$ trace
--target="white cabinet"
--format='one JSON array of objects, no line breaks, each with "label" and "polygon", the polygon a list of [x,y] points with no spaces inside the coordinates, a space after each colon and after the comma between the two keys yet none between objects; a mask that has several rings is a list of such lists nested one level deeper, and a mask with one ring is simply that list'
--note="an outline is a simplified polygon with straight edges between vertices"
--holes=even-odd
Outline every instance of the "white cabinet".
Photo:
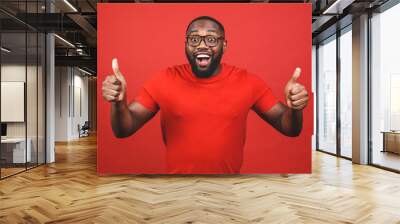
[{"label": "white cabinet", "polygon": [[[10,158],[5,159],[9,162],[16,163],[20,163],[31,162],[32,160],[32,155],[31,150],[32,146],[32,142],[30,138],[27,138],[26,142],[25,143],[25,138],[8,138],[6,139],[2,139],[1,142],[2,147],[2,151],[6,152],[9,151],[10,153],[9,152],[10,157],[11,157],[12,154],[12,162]],[[25,144],[27,143],[26,152],[25,149]]]}]

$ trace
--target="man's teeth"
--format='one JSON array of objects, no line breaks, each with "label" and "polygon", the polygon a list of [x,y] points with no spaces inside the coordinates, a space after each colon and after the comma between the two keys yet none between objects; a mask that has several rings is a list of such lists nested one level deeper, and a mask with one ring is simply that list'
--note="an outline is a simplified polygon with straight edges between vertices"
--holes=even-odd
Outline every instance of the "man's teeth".
[{"label": "man's teeth", "polygon": [[200,54],[196,56],[196,58],[201,59],[206,59],[210,58],[210,56],[205,54]]}]

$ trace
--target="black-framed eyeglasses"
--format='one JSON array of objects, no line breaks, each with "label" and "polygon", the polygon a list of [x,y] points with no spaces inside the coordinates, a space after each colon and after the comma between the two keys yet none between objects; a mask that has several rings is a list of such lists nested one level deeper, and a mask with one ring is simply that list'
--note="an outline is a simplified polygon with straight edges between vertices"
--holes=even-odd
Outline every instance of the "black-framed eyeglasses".
[{"label": "black-framed eyeglasses", "polygon": [[208,35],[204,36],[196,35],[188,35],[186,38],[188,44],[193,47],[196,47],[200,45],[201,41],[205,41],[203,42],[209,47],[216,47],[220,39],[224,39],[224,37],[222,36],[218,36]]}]

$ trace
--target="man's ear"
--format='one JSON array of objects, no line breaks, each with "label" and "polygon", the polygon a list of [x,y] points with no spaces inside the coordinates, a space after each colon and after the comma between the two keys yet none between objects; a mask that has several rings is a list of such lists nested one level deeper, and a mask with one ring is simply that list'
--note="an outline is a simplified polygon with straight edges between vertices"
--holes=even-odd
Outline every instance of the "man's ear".
[{"label": "man's ear", "polygon": [[224,54],[227,49],[227,40],[224,40],[223,45],[223,53],[224,51]]}]

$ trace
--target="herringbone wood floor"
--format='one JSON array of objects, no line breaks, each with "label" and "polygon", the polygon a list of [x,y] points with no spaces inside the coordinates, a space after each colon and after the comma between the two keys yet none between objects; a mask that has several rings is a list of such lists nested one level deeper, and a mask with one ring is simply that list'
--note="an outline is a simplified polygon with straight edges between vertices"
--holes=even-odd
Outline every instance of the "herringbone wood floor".
[{"label": "herringbone wood floor", "polygon": [[400,175],[372,167],[355,165],[348,161],[318,152],[313,153],[313,175],[239,175],[217,176],[140,176],[126,175],[99,177],[96,173],[96,144],[94,136],[67,144],[57,144],[57,163],[40,167],[7,179],[0,181],[0,223],[368,223],[375,224],[400,223]]}]

